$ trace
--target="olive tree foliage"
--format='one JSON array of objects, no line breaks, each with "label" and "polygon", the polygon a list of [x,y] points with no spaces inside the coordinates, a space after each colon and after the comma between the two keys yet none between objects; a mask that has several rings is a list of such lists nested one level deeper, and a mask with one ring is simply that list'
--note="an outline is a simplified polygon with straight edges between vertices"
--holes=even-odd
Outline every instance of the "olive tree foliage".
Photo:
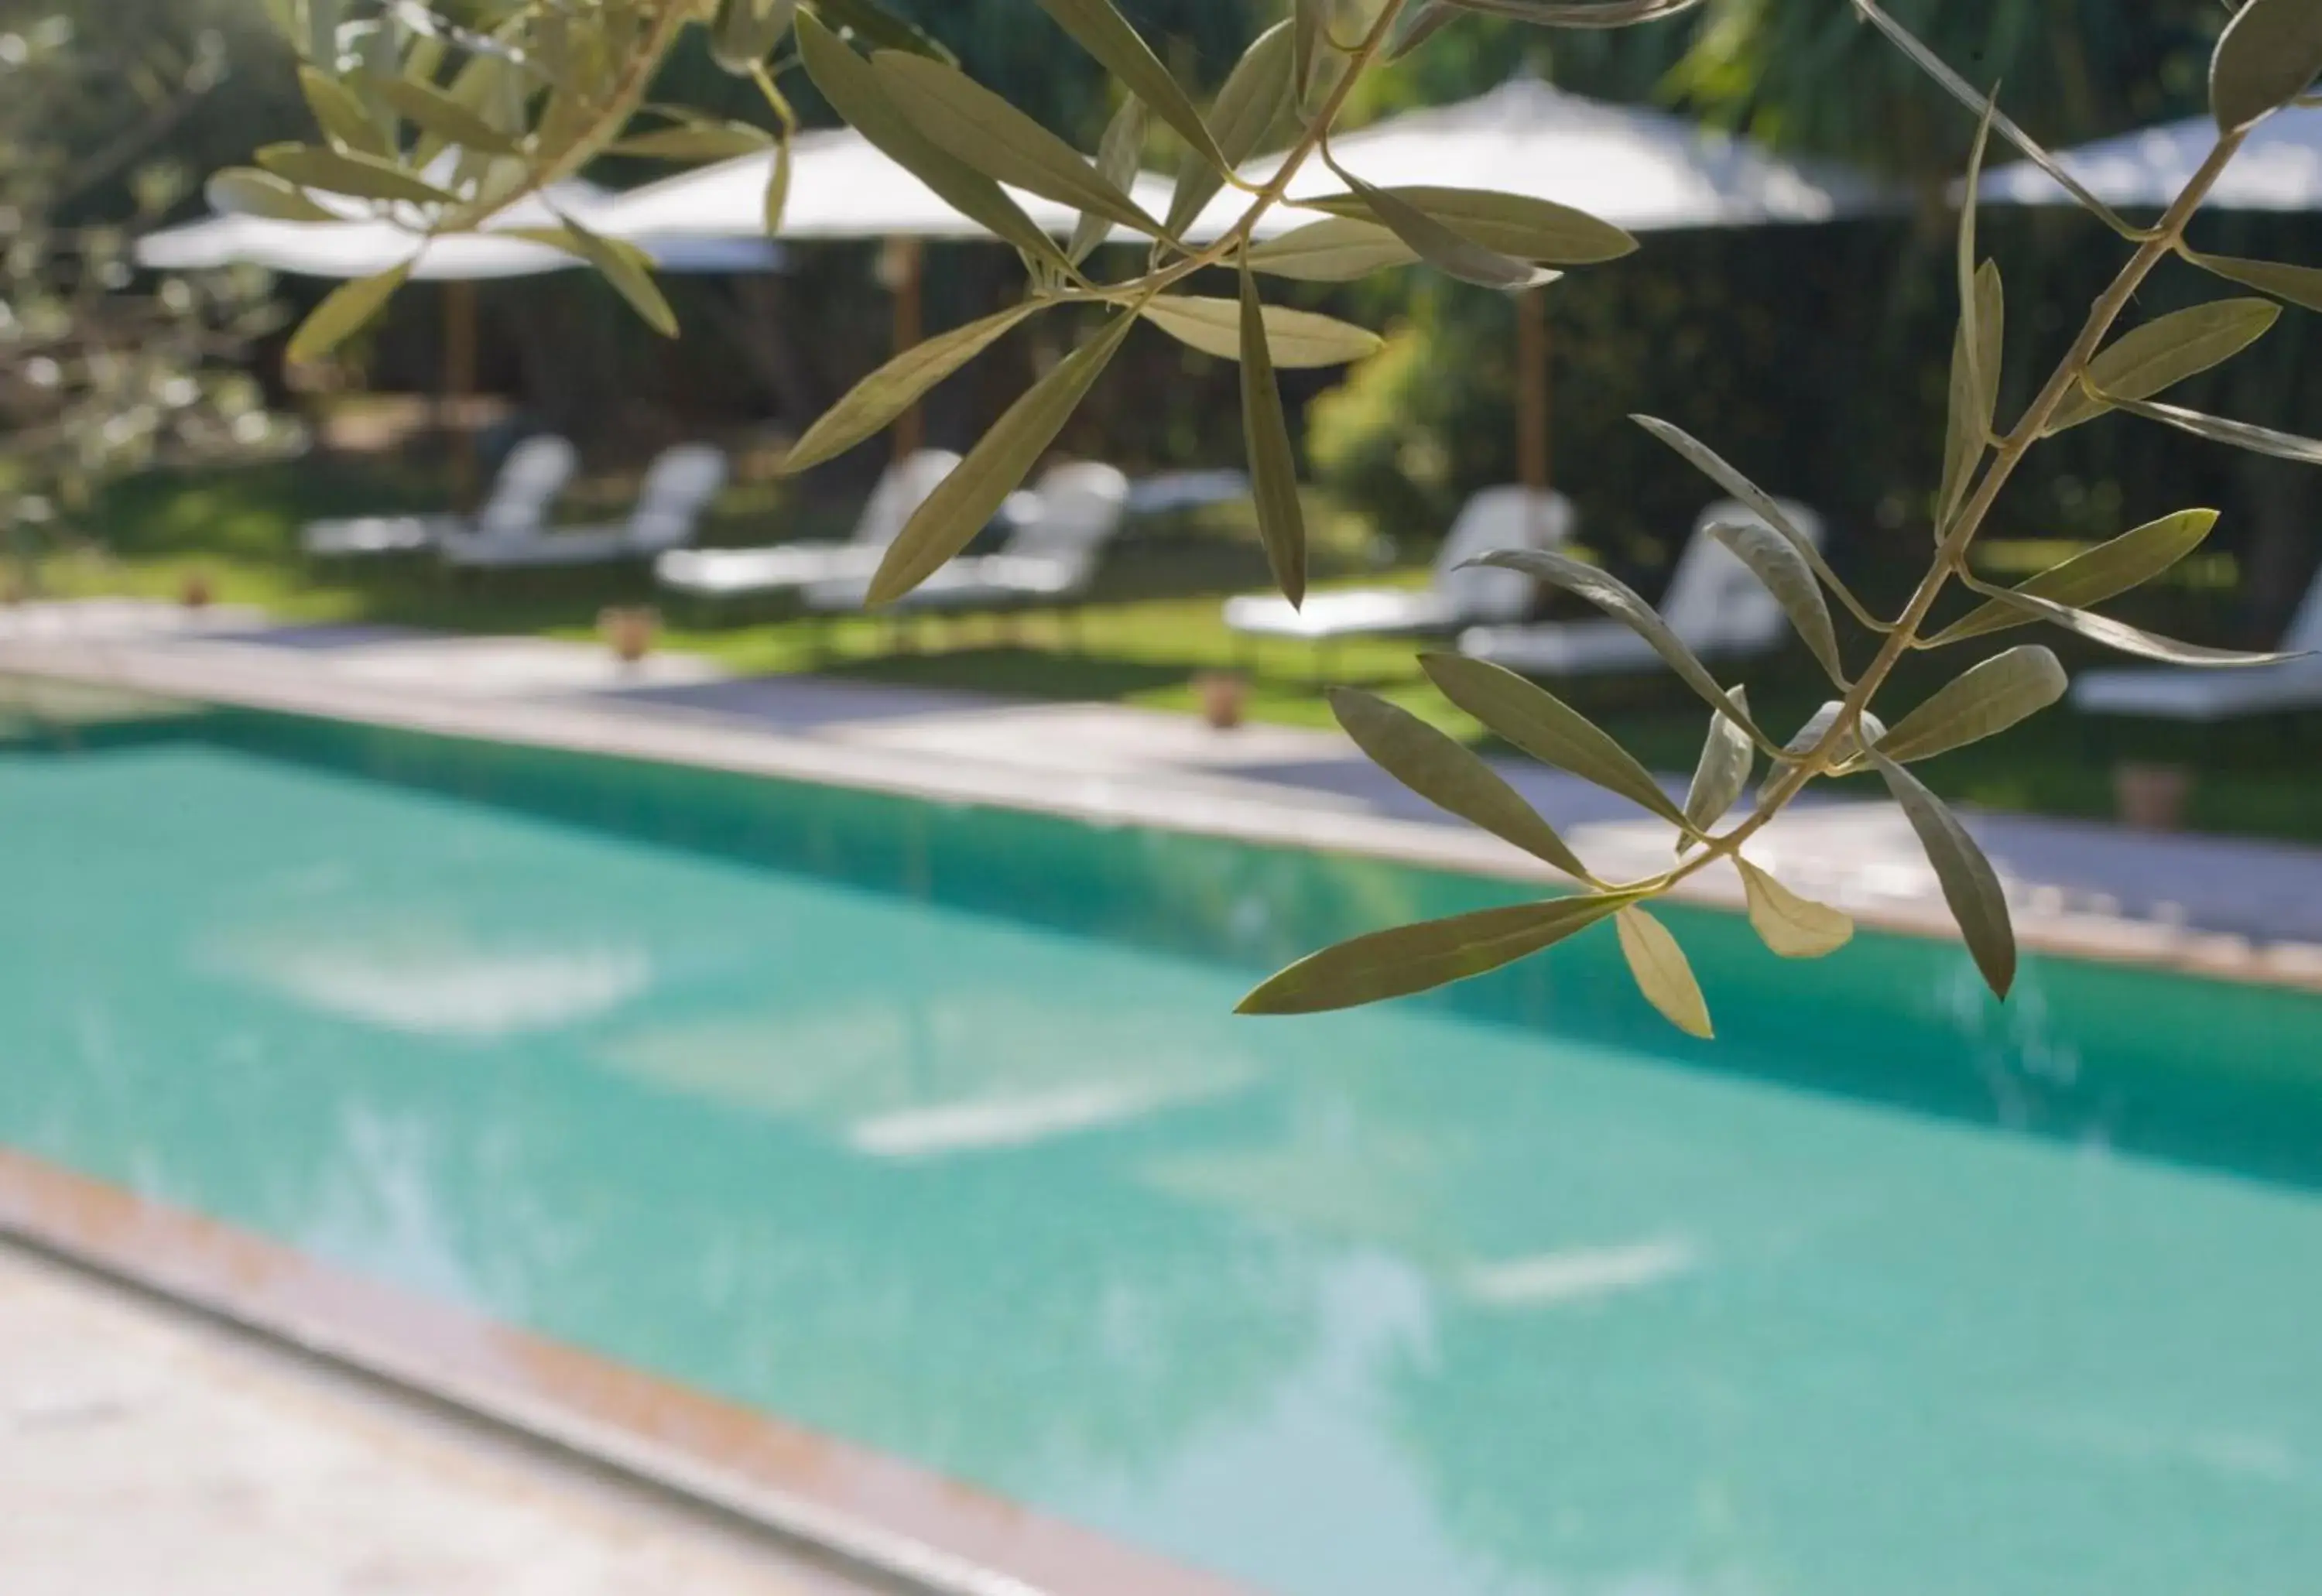
[{"label": "olive tree foliage", "polygon": [[133,0],[102,7],[0,0],[0,529],[12,542],[37,538],[73,519],[108,479],[160,461],[252,452],[286,442],[287,427],[264,411],[259,388],[229,359],[272,321],[263,275],[238,274],[198,282],[172,278],[136,289],[129,251],[135,233],[168,210],[193,178],[171,150],[190,114],[225,82],[230,54],[224,35],[190,6],[164,10]]},{"label": "olive tree foliage", "polygon": [[[219,197],[285,216],[317,213],[314,191],[370,202],[425,233],[462,228],[611,148],[706,159],[770,138],[644,100],[654,67],[685,28],[705,26],[721,65],[754,79],[779,111],[784,74],[802,69],[840,116],[1022,258],[1027,288],[1019,304],[901,352],[833,406],[796,445],[798,470],[868,440],[931,388],[1029,319],[1078,306],[1094,316],[1085,338],[1003,414],[894,541],[869,591],[873,605],[902,597],[961,551],[1038,461],[1138,323],[1238,362],[1260,534],[1280,588],[1295,604],[1305,590],[1305,537],[1276,369],[1348,360],[1374,347],[1366,329],[1266,303],[1266,278],[1334,283],[1414,264],[1496,291],[1526,290],[1634,248],[1619,228],[1549,201],[1456,186],[1376,187],[1336,159],[1331,132],[1367,73],[1478,18],[1566,30],[1647,26],[1693,10],[1703,0],[1293,0],[1289,17],[1254,41],[1205,109],[1110,0],[1036,0],[1117,81],[1119,112],[1092,156],[966,76],[939,42],[863,0],[471,0],[459,21],[410,1],[271,0],[306,56],[321,141],[261,150],[259,169],[221,177]],[[1332,707],[1363,752],[1412,789],[1571,878],[1575,889],[1540,901],[1377,932],[1311,955],[1257,987],[1242,1006],[1257,1014],[1321,1011],[1421,991],[1500,967],[1610,920],[1643,994],[1680,1028],[1707,1035],[1710,1014],[1678,942],[1648,907],[1713,865],[1740,871],[1752,925],[1775,955],[1832,954],[1852,935],[1846,915],[1797,895],[1745,856],[1750,841],[1816,780],[1875,771],[1917,834],[1977,967],[2004,999],[2017,968],[2009,910],[1991,865],[1911,765],[2005,731],[2056,702],[2067,683],[2055,654],[2030,641],[1988,653],[1994,634],[2054,626],[2128,654],[2204,668],[2263,664],[2281,656],[2227,652],[2157,637],[2091,608],[2155,578],[2202,544],[2217,516],[2200,508],[2164,515],[2011,588],[1979,579],[1967,556],[2014,474],[2041,441],[2082,424],[2164,425],[2233,448],[2322,464],[2322,442],[2170,405],[2160,395],[2263,338],[2287,304],[2322,310],[2322,269],[2195,253],[2185,227],[2258,122],[2307,96],[2322,64],[2322,7],[2310,0],[2246,0],[2229,15],[2209,68],[2217,147],[2155,223],[2132,223],[2078,186],[2002,108],[1871,0],[1823,0],[1818,28],[1864,27],[1958,103],[1975,131],[1957,240],[1958,322],[1925,573],[1898,615],[1876,614],[1839,579],[1778,502],[1702,441],[1650,416],[1638,424],[1755,515],[1713,531],[1774,595],[1831,685],[1827,705],[1787,734],[1753,717],[1745,687],[1716,677],[1638,593],[1594,567],[1560,553],[1511,549],[1483,559],[1579,598],[1638,633],[1705,704],[1709,725],[1689,792],[1673,799],[1617,742],[1550,692],[1500,668],[1447,652],[1421,661],[1443,696],[1522,751],[1623,797],[1671,828],[1670,866],[1639,880],[1603,880],[1489,767],[1458,743],[1374,696],[1340,690]],[[1998,408],[2007,314],[2000,268],[1977,250],[1976,178],[1995,137],[2043,166],[2119,238],[2128,256],[2028,403],[2010,420]],[[2119,328],[2141,284],[2172,254],[2247,292]],[[542,235],[593,262],[656,325],[671,317],[636,252],[571,224]],[[1973,643],[1979,657],[1925,699],[1897,711],[1880,694],[1906,655]],[[311,353],[357,327],[399,284],[394,272],[334,293],[297,339]],[[1257,223],[1314,161],[1343,185],[1321,220],[1261,241]],[[1178,152],[1175,194],[1158,216],[1131,196],[1138,156],[1156,141]],[[1010,187],[1079,208],[1083,225],[1061,243],[1029,221]],[[1106,275],[1094,246],[1119,228],[1150,242],[1132,271]],[[1230,192],[1236,219],[1201,241],[1186,236],[1196,215]],[[1969,606],[1940,625],[1935,610],[1958,588]]]}]

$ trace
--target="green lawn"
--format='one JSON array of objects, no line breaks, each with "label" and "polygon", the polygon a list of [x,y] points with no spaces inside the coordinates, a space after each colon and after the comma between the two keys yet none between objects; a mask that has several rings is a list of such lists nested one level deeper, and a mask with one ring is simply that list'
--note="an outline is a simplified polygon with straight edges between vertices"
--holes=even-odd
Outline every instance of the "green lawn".
[{"label": "green lawn", "polygon": [[[669,614],[665,646],[706,653],[745,673],[820,670],[874,679],[1049,698],[1096,698],[1190,711],[1202,673],[1230,669],[1247,675],[1253,719],[1328,725],[1323,678],[1378,691],[1463,737],[1481,741],[1481,729],[1433,697],[1414,663],[1418,643],[1352,641],[1321,656],[1302,643],[1239,641],[1220,624],[1220,595],[1265,587],[1265,568],[1244,508],[1143,531],[1117,550],[1098,599],[1067,625],[1058,616],[809,620],[795,616]],[[39,563],[41,587],[55,593],[133,592],[169,597],[198,571],[222,600],[254,604],[287,619],[397,622],[453,630],[590,637],[601,606],[654,597],[643,571],[606,570],[451,582],[424,561],[312,573],[288,553],[304,518],[425,500],[425,482],[312,465],[134,486],[108,506],[114,553],[53,554]],[[2120,756],[2180,761],[2199,768],[2191,820],[2199,829],[2322,841],[2310,750],[2322,746],[2322,716],[2199,730],[2104,723],[2056,709],[2025,730],[1933,762],[1922,773],[1945,795],[1988,806],[2099,818],[2112,813],[2110,768]],[[1705,712],[1673,678],[1650,675],[1574,682],[1558,689],[1659,770],[1688,770],[1706,724]],[[712,542],[760,543],[775,525],[794,535],[842,535],[847,506],[799,505],[771,486],[744,486],[722,503]],[[1799,723],[1828,695],[1803,650],[1792,650],[1746,672],[1754,708],[1775,729]],[[1422,570],[1365,571],[1368,527],[1318,500],[1311,508],[1322,579],[1419,582]],[[1957,665],[1915,659],[1893,684],[1893,702],[1907,706]],[[2072,670],[2100,661],[2092,649],[2051,638]],[[600,505],[618,506],[625,484],[599,485]]]}]

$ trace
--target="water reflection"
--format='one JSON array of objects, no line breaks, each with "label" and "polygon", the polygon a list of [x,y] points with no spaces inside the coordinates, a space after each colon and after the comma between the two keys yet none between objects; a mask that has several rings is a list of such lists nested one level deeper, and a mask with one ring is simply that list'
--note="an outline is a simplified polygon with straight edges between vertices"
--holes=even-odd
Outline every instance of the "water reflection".
[{"label": "water reflection", "polygon": [[389,921],[374,926],[319,926],[229,936],[208,951],[216,967],[321,1013],[414,1036],[486,1043],[529,1032],[562,1029],[614,1011],[651,988],[654,973],[650,953],[635,944],[556,945],[537,936],[515,945],[481,944],[463,927]]}]

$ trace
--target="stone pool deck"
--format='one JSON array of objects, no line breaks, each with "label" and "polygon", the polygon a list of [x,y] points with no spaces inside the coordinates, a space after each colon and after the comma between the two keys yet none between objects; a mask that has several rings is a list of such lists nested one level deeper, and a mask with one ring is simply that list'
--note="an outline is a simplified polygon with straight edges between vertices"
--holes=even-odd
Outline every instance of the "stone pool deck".
[{"label": "stone pool deck", "polygon": [[162,1591],[185,1596],[836,1596],[858,1588],[789,1558],[744,1531],[405,1400],[41,1256],[0,1243],[0,1585],[13,1596],[91,1596]]}]

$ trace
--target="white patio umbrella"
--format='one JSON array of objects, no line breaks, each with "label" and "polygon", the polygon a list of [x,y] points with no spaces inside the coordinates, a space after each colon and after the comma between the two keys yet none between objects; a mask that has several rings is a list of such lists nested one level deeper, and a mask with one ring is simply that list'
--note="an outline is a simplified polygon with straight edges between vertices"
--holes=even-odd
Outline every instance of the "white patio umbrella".
[{"label": "white patio umbrella", "polygon": [[[298,222],[235,214],[217,214],[146,235],[134,245],[139,264],[156,270],[203,270],[250,264],[286,274],[339,279],[366,278],[407,264],[412,278],[445,283],[444,365],[447,401],[471,389],[476,339],[474,282],[575,269],[582,262],[569,251],[510,235],[518,229],[553,229],[564,216],[599,232],[619,195],[597,184],[571,178],[521,196],[484,222],[479,231],[429,239],[425,208],[400,205],[380,210],[342,196],[314,193],[315,204],[342,214],[341,221]],[[770,241],[762,238],[634,240],[664,271],[712,272],[763,270],[779,264],[779,251]],[[462,432],[455,470],[464,491],[473,475],[467,435]],[[449,186],[455,168],[447,159],[425,174],[441,186]]]},{"label": "white patio umbrella", "polygon": [[[891,246],[882,263],[882,281],[894,295],[894,345],[899,350],[917,342],[920,334],[922,249],[928,241],[985,241],[989,233],[953,208],[911,172],[850,128],[801,133],[793,141],[791,173],[778,237],[786,242],[880,239]],[[624,194],[604,221],[618,237],[700,242],[763,235],[763,206],[774,156],[770,152],[745,156],[663,179]],[[1038,226],[1056,237],[1068,237],[1078,224],[1076,209],[1011,188],[1010,195]],[[1156,215],[1166,209],[1171,184],[1147,174],[1135,184],[1134,197]],[[897,419],[898,458],[917,448],[917,407]]]},{"label": "white patio umbrella", "polygon": [[[1655,109],[1596,102],[1526,77],[1471,100],[1399,115],[1332,141],[1332,155],[1348,171],[1374,187],[1443,186],[1519,194],[1569,205],[1632,232],[1818,223],[1900,207],[1897,196],[1869,178],[1838,165],[1784,158],[1752,142]],[[1542,300],[1537,289],[1519,296],[1520,457],[1526,486],[1548,486],[1548,347]],[[1344,194],[1347,187],[1320,160],[1311,160],[1291,182],[1290,200]],[[1196,242],[1216,238],[1239,217],[1247,200],[1230,192],[1215,200],[1189,232]],[[1280,235],[1322,215],[1293,204],[1271,209],[1255,230],[1260,239]],[[1245,176],[1261,182],[1279,167],[1272,159],[1246,168]]]},{"label": "white patio umbrella", "polygon": [[[2214,149],[2219,134],[2210,116],[2198,116],[2092,142],[2058,154],[2059,164],[2107,205],[2125,209],[2160,209],[2169,205]],[[2322,109],[2300,108],[2280,112],[2257,125],[2204,203],[2206,208],[2282,212],[2322,209]],[[1988,203],[2067,206],[2078,203],[2052,178],[2027,160],[1986,172],[1980,186],[1980,196]]]},{"label": "white patio umbrella", "polygon": [[[1594,101],[1527,77],[1467,101],[1401,114],[1332,140],[1331,152],[1340,164],[1373,186],[1434,185],[1493,190],[1557,201],[1631,231],[1822,222],[1895,205],[1895,196],[1870,179],[1841,166],[1783,158],[1753,142],[1655,109]],[[1320,160],[1312,160],[1291,183],[1290,200],[1343,194],[1347,187]],[[1211,238],[1240,213],[1235,196],[1215,201],[1193,231],[1195,238]],[[1315,214],[1286,207],[1261,221],[1258,235],[1270,238],[1315,218]],[[1263,181],[1279,164],[1272,160],[1254,163],[1244,175]]]}]

